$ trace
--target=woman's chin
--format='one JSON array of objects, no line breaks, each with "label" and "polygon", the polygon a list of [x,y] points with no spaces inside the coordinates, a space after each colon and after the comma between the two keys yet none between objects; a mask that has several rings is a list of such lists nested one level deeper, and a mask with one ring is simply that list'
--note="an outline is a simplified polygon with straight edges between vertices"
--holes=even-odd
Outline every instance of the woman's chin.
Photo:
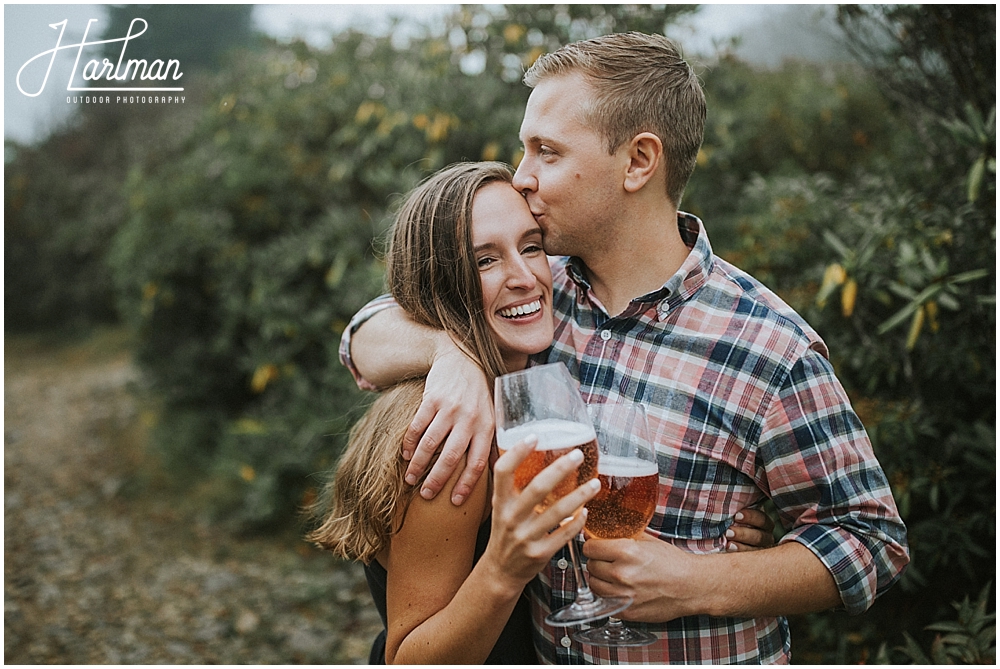
[{"label": "woman's chin", "polygon": [[505,359],[522,358],[544,352],[551,345],[553,338],[552,332],[547,333],[531,333],[530,337],[527,332],[522,334],[526,336],[519,337],[514,341],[505,342],[500,346]]}]

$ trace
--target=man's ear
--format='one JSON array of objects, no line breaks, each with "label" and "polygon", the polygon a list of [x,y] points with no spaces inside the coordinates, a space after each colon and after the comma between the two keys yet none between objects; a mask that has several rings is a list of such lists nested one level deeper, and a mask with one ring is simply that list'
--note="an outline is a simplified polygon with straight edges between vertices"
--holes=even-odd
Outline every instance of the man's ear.
[{"label": "man's ear", "polygon": [[662,143],[659,137],[652,133],[644,132],[635,136],[629,144],[628,149],[629,162],[623,185],[626,191],[632,193],[639,191],[654,176],[661,164],[665,163]]}]

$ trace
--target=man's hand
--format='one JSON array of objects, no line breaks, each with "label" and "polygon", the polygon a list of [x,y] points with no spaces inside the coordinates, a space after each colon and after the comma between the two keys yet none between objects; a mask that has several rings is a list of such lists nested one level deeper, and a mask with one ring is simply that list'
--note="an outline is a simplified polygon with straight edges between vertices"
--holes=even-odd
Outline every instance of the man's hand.
[{"label": "man's hand", "polygon": [[697,613],[699,575],[697,568],[697,556],[683,551],[665,542],[644,534],[636,539],[613,539],[609,540],[591,539],[585,542],[583,551],[588,560],[589,586],[599,596],[631,596],[634,601],[619,617],[626,620],[648,622],[662,622]]},{"label": "man's hand", "polygon": [[448,480],[463,456],[468,451],[466,468],[453,490],[451,502],[458,506],[463,503],[488,465],[495,426],[491,393],[482,369],[447,338],[435,356],[426,380],[423,400],[403,439],[403,458],[411,461],[404,477],[409,484],[415,484],[439,449],[441,454],[424,481],[420,493],[426,500],[437,495]]},{"label": "man's hand", "polygon": [[817,556],[803,544],[791,540],[768,550],[700,554],[688,553],[668,543],[645,534],[636,539],[588,540],[584,545],[591,588],[600,596],[631,595],[635,601],[620,617],[626,620],[664,622],[683,616],[698,615],[748,617],[788,615],[824,610],[842,604],[839,591],[831,573]]}]

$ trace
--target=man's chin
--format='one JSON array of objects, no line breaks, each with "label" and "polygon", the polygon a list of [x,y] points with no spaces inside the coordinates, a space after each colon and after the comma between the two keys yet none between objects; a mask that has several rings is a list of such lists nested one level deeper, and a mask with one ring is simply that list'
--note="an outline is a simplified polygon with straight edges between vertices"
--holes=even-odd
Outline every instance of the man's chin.
[{"label": "man's chin", "polygon": [[543,249],[547,256],[558,256],[573,255],[567,252],[567,245],[555,235],[550,233],[543,236]]}]

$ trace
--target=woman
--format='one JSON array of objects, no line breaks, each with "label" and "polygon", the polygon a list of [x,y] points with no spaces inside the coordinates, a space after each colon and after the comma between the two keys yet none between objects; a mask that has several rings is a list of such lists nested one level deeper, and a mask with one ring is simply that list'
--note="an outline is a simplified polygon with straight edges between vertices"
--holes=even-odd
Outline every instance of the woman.
[{"label": "woman", "polygon": [[[529,443],[513,449],[497,462],[493,477],[483,476],[466,503],[456,508],[447,493],[429,501],[415,494],[419,487],[404,484],[401,439],[420,402],[424,383],[418,380],[400,384],[380,396],[354,429],[332,484],[333,508],[309,539],[341,556],[365,562],[368,581],[386,626],[383,657],[377,641],[370,661],[393,663],[535,663],[527,604],[520,592],[555,552],[582,529],[585,515],[579,509],[597,490],[585,484],[540,515],[532,509],[579,463],[568,455],[550,467],[519,495],[513,489],[512,471],[532,447]],[[434,175],[411,194],[398,214],[387,260],[388,281],[394,298],[416,321],[448,331],[492,377],[527,366],[528,355],[545,350],[553,336],[551,275],[538,228],[523,199],[510,187],[511,172],[504,164],[458,164]],[[571,515],[574,519],[549,535],[549,530]],[[496,512],[491,515],[491,486]],[[447,489],[456,483],[460,466]]]},{"label": "woman", "polygon": [[[404,484],[405,463],[400,456],[401,439],[421,400],[424,382],[414,379],[383,393],[351,432],[348,448],[327,491],[334,503],[309,539],[340,556],[365,562],[369,585],[387,629],[372,648],[372,663],[535,663],[527,604],[520,592],[555,552],[582,529],[586,513],[579,508],[597,491],[586,483],[539,515],[533,509],[553,487],[579,464],[576,450],[553,464],[519,494],[513,490],[512,472],[534,444],[520,444],[495,462],[493,477],[482,477],[467,502],[458,508],[450,503],[451,491],[465,465],[459,466],[441,494],[428,501],[415,494],[420,486]],[[529,355],[547,349],[553,337],[551,272],[542,247],[542,235],[523,198],[510,187],[510,168],[498,163],[462,163],[438,172],[410,194],[397,217],[387,261],[388,280],[393,297],[414,321],[448,332],[491,377],[525,368]],[[574,518],[549,534],[566,517]]]}]

